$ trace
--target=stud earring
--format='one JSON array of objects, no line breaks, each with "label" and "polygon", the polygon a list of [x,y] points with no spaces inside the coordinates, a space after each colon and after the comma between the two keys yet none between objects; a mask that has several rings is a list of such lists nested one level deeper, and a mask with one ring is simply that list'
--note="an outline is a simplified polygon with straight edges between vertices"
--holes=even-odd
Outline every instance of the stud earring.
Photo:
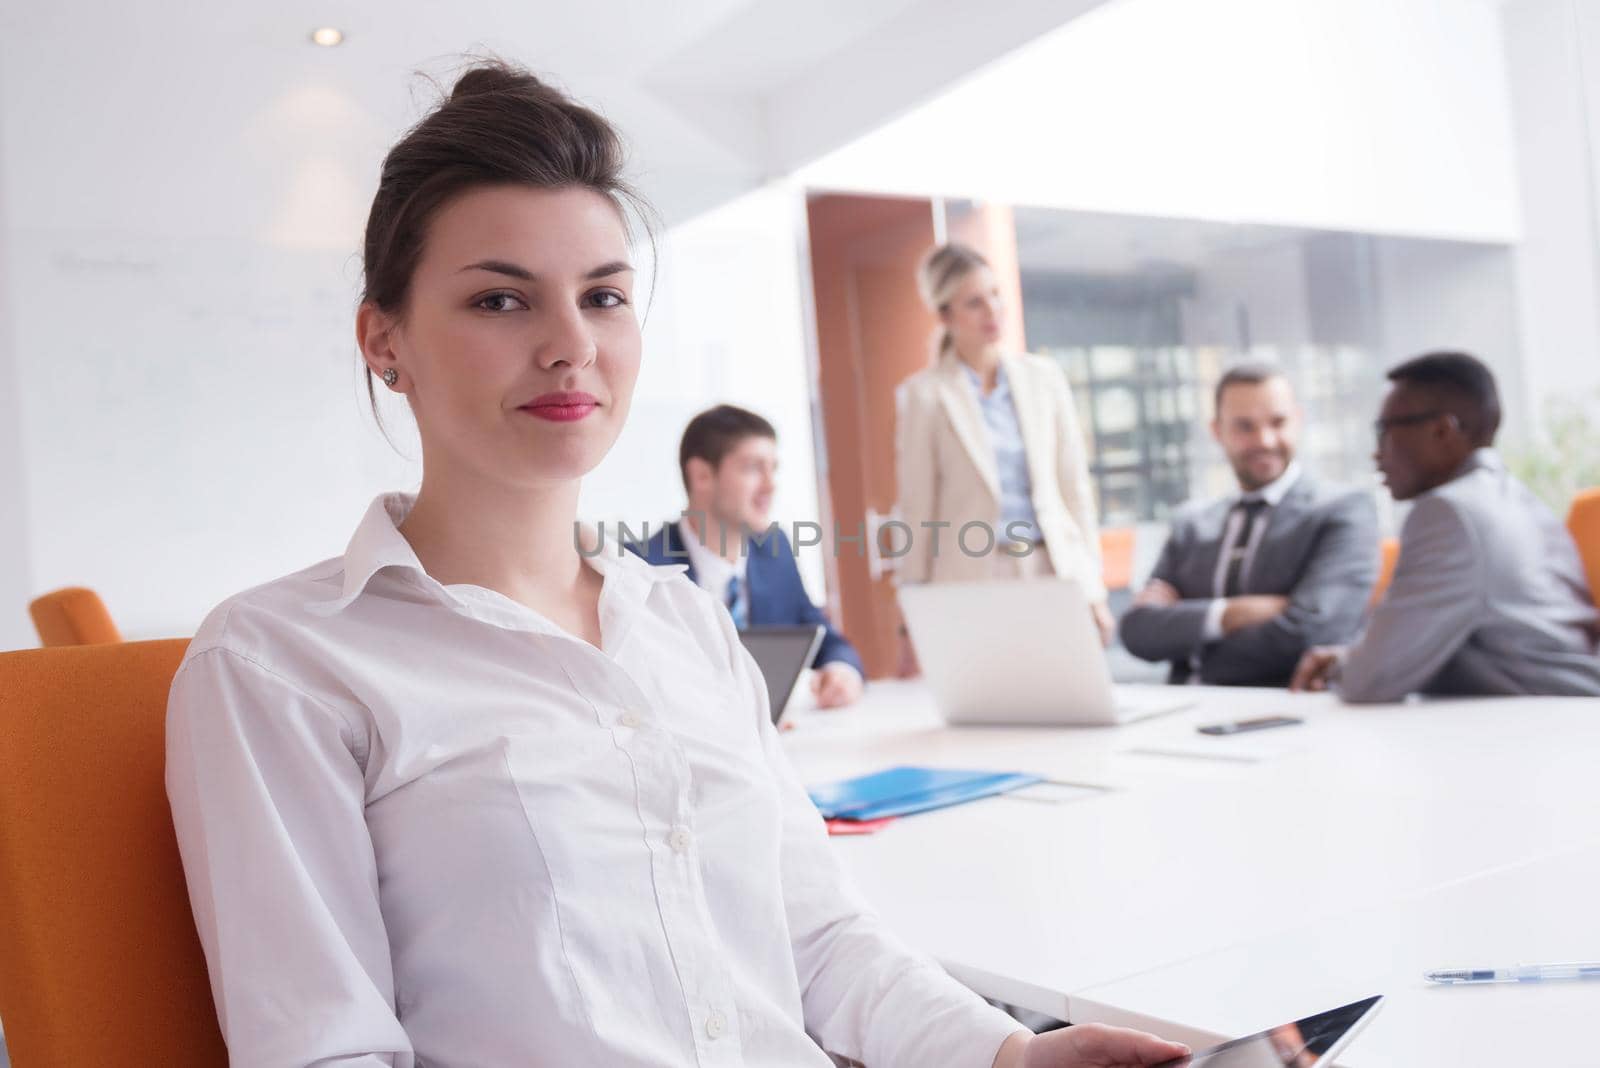
[{"label": "stud earring", "polygon": [[398,372],[395,368],[391,367],[383,370],[380,376],[387,387],[395,387],[399,377]]}]

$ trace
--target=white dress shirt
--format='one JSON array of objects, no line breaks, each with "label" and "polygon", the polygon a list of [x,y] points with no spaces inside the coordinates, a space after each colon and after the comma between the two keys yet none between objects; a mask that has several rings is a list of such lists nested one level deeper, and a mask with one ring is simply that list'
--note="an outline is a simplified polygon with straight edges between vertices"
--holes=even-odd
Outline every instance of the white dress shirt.
[{"label": "white dress shirt", "polygon": [[168,725],[167,789],[219,1016],[234,1068],[575,1066],[827,1066],[818,1046],[877,1067],[937,1065],[987,1067],[1014,1024],[894,939],[848,885],[769,720],[764,685],[724,611],[671,567],[654,568],[611,544],[588,562],[603,577],[598,650],[516,602],[480,586],[443,586],[426,574],[397,527],[412,501],[398,494],[375,501],[343,556],[236,596],[211,612],[189,650],[171,691]]},{"label": "white dress shirt", "polygon": [[[676,523],[698,586],[712,595],[720,603],[726,603],[729,580],[735,577],[739,579],[738,596],[743,604],[745,620],[750,618],[749,592],[747,578],[747,556],[741,544],[736,560],[729,561],[700,541],[692,525],[686,518]],[[742,542],[743,534],[732,534],[729,539],[736,537]]]},{"label": "white dress shirt", "polygon": [[1217,566],[1214,576],[1214,598],[1208,607],[1203,627],[1202,640],[1206,644],[1223,638],[1222,618],[1227,606],[1225,594],[1227,566],[1244,522],[1244,515],[1236,506],[1247,502],[1262,501],[1267,506],[1254,524],[1248,545],[1244,546],[1240,570],[1240,582],[1248,577],[1256,554],[1268,526],[1272,509],[1276,507],[1299,479],[1302,471],[1296,461],[1291,461],[1276,480],[1256,490],[1238,495],[1226,519]]}]

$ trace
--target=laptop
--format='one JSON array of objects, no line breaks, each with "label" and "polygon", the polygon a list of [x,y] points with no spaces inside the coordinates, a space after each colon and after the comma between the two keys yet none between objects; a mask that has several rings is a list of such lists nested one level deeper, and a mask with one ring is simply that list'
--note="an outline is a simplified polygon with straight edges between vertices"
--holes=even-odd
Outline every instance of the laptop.
[{"label": "laptop", "polygon": [[765,625],[750,627],[740,632],[740,639],[759,667],[767,688],[772,721],[776,725],[780,720],[802,672],[812,663],[824,634],[822,625]]},{"label": "laptop", "polygon": [[1186,708],[1195,702],[1178,691],[1120,692],[1114,687],[1098,631],[1079,585],[1071,580],[1054,578],[909,585],[899,589],[900,606],[923,672],[943,717],[951,724],[1112,725]]}]

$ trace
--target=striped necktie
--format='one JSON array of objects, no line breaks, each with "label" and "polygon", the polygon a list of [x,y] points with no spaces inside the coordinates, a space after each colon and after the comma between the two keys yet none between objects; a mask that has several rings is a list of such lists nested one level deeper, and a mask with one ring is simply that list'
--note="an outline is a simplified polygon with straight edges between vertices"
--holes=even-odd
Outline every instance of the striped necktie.
[{"label": "striped necktie", "polygon": [[1223,596],[1228,597],[1240,596],[1243,592],[1243,566],[1257,521],[1267,507],[1267,503],[1260,499],[1249,499],[1240,502],[1235,508],[1243,517],[1238,534],[1230,551],[1226,567]]},{"label": "striped necktie", "polygon": [[734,574],[729,579],[726,590],[725,599],[726,606],[737,630],[745,630],[748,625],[748,608],[745,600],[741,595],[742,589],[739,574]]}]

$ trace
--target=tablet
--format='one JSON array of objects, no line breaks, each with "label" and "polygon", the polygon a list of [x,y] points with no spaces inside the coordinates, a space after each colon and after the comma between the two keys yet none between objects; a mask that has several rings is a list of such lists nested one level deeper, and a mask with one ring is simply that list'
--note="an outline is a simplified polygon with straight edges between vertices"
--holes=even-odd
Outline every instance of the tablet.
[{"label": "tablet", "polygon": [[1360,1001],[1249,1036],[1227,1042],[1163,1064],[1159,1068],[1317,1068],[1332,1068],[1334,1056],[1346,1048],[1359,1030],[1370,1020],[1384,999],[1380,995]]},{"label": "tablet", "polygon": [[822,625],[779,625],[750,627],[740,632],[740,639],[759,667],[767,687],[771,717],[774,724],[779,722],[800,674],[811,664],[824,633]]}]

